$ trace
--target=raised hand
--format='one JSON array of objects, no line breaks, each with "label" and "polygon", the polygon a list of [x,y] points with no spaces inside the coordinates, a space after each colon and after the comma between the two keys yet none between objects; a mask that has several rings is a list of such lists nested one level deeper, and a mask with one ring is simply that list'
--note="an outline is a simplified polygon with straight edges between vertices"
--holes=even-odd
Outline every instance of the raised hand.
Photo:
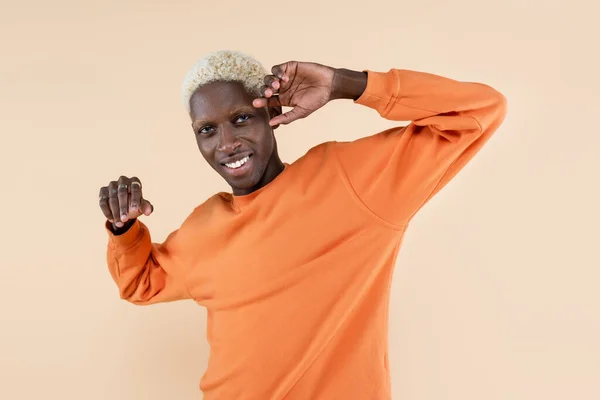
[{"label": "raised hand", "polygon": [[258,108],[268,106],[293,107],[290,111],[274,117],[270,120],[270,125],[288,124],[300,118],[304,118],[323,106],[332,99],[333,82],[336,72],[334,68],[315,63],[291,61],[272,67],[272,74],[265,77],[264,81],[265,85],[262,89],[262,97],[254,100],[253,105]]},{"label": "raised hand", "polygon": [[107,186],[103,186],[100,190],[99,197],[99,204],[102,211],[106,218],[112,223],[114,228],[123,228],[127,222],[131,223],[138,217],[142,215],[150,215],[154,209],[151,203],[143,198],[141,181],[136,177],[129,178],[122,175],[117,181],[111,181]]}]

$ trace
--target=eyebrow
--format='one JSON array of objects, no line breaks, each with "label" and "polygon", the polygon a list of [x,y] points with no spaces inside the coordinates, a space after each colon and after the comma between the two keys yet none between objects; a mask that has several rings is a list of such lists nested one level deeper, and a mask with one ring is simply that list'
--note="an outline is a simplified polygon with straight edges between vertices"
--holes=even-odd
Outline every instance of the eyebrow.
[{"label": "eyebrow", "polygon": [[202,119],[194,119],[191,123],[192,127],[196,127],[197,126],[206,124],[206,121]]},{"label": "eyebrow", "polygon": [[256,109],[254,106],[250,105],[244,105],[235,109],[231,114],[232,115],[239,114],[237,113],[244,112],[248,112],[249,110],[253,112],[257,110]]},{"label": "eyebrow", "polygon": [[[257,110],[254,106],[250,105],[244,105],[234,109],[229,115],[231,117],[242,112],[256,112]],[[193,127],[210,123],[210,119],[199,118],[192,120],[192,125]]]}]

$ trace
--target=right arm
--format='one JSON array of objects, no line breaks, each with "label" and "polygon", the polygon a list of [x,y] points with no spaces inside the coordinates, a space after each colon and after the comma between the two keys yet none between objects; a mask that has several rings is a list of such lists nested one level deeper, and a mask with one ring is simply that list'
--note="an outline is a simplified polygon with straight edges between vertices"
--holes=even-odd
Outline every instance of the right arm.
[{"label": "right arm", "polygon": [[120,297],[134,304],[143,305],[187,299],[191,298],[187,288],[185,269],[178,258],[181,251],[178,238],[179,230],[172,232],[163,243],[153,243],[147,226],[136,219],[126,232],[119,234],[115,234],[108,220],[106,224],[109,240],[107,248],[107,263],[109,271],[119,290]]},{"label": "right arm", "polygon": [[113,181],[100,189],[100,207],[107,220],[105,226],[109,239],[107,250],[107,262],[109,271],[119,290],[121,298],[138,305],[145,305],[191,298],[186,283],[186,269],[180,258],[182,253],[181,229],[172,232],[162,244],[153,243],[148,228],[137,218],[142,215],[150,215],[153,211],[153,207],[142,195],[142,185],[138,178],[129,178],[121,176],[118,181]]}]

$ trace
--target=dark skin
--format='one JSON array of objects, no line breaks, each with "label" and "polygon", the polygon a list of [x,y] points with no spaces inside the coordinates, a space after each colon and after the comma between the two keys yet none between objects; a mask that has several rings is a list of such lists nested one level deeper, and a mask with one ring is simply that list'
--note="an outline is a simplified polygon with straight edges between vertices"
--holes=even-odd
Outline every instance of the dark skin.
[{"label": "dark skin", "polygon": [[[234,195],[239,196],[249,194],[267,185],[283,171],[284,165],[278,155],[274,131],[278,126],[289,124],[298,119],[305,118],[332,100],[341,99],[358,100],[367,86],[367,73],[334,68],[315,63],[290,61],[273,67],[270,74],[265,77],[260,97],[251,96],[238,82],[214,82],[199,88],[190,99],[192,126],[200,152],[210,166],[228,182]],[[122,234],[142,215],[150,215],[154,209],[151,203],[143,197],[141,181],[136,177],[121,177],[100,189],[100,208],[110,223],[115,234]],[[289,111],[282,113],[282,107],[291,107]]]},{"label": "dark skin", "polygon": [[[209,165],[226,180],[232,189],[234,195],[246,195],[264,186],[273,180],[285,167],[279,157],[274,132],[275,127],[269,125],[270,119],[281,114],[281,107],[254,107],[252,103],[255,98],[248,93],[239,82],[215,82],[206,85],[197,90],[190,99],[192,126],[199,150]],[[249,157],[246,167],[246,173],[240,174],[235,170],[228,168],[226,164],[242,159]]]}]

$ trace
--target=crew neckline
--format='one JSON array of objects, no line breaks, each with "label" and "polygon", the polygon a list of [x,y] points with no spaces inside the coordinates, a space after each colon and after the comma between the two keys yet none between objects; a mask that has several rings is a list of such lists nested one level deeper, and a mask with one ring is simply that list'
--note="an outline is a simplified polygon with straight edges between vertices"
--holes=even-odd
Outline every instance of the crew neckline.
[{"label": "crew neckline", "polygon": [[238,210],[248,205],[253,202],[256,198],[274,186],[277,182],[281,180],[280,178],[289,168],[290,164],[283,162],[284,169],[270,182],[264,186],[248,194],[244,195],[234,195],[232,192],[228,193],[233,208]]}]

